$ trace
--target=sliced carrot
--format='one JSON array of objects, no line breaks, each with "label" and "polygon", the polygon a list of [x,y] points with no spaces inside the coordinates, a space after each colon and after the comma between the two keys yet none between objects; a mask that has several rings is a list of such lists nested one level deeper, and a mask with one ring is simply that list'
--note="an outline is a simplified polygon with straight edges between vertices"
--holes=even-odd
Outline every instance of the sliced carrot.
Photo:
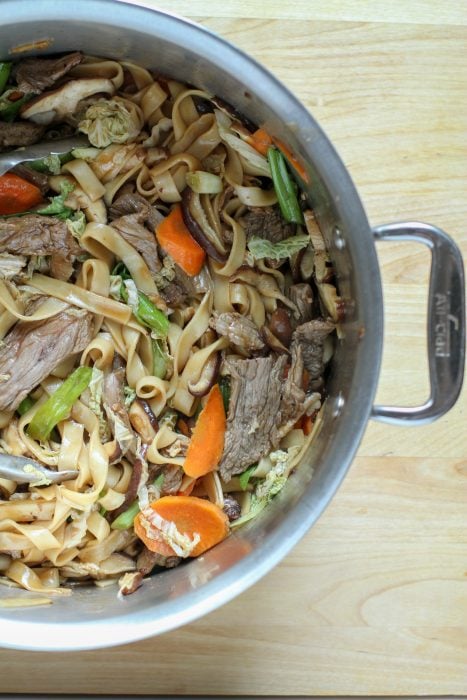
[{"label": "sliced carrot", "polygon": [[0,177],[0,215],[5,215],[21,213],[42,202],[43,198],[39,188],[13,173],[6,173]]},{"label": "sliced carrot", "polygon": [[[198,533],[200,540],[189,556],[196,557],[220,542],[229,534],[229,523],[227,515],[216,505],[207,500],[191,496],[166,496],[154,502],[150,506],[160,517],[169,522],[173,522],[179,532],[192,538]],[[175,554],[171,547],[164,542],[149,538],[141,522],[143,516],[140,512],[136,517],[134,523],[135,533],[151,551],[160,553],[164,556],[171,556]]]},{"label": "sliced carrot", "polygon": [[219,385],[215,384],[209,392],[205,406],[200,413],[194,428],[192,436],[187,452],[183,468],[186,475],[194,477],[200,477],[216,469],[223,452],[226,427],[226,418],[223,400]]},{"label": "sliced carrot", "polygon": [[275,137],[272,137],[273,142],[276,146],[283,154],[289,163],[296,171],[303,181],[307,183],[309,182],[309,177],[305,169],[285,143]]},{"label": "sliced carrot", "polygon": [[273,144],[273,140],[267,131],[262,128],[260,128],[257,130],[246,139],[248,144],[253,147],[260,153],[265,156],[267,156],[267,152],[269,147]]},{"label": "sliced carrot", "polygon": [[156,237],[159,244],[188,275],[193,276],[199,273],[205,260],[205,252],[192,236],[184,222],[180,204],[176,204],[170,213],[159,225],[156,229]]}]

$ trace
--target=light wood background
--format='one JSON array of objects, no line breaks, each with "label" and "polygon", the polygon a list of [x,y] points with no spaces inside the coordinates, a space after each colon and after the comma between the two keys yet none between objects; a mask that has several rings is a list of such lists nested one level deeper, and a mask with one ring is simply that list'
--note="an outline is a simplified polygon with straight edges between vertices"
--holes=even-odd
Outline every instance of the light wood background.
[{"label": "light wood background", "polygon": [[[233,602],[187,627],[158,638],[110,650],[58,655],[0,651],[1,692],[175,694],[467,694],[467,474],[466,391],[454,410],[432,426],[405,429],[370,423],[357,457],[339,493],[313,530],[272,573]],[[451,0],[355,0],[233,1],[175,0],[157,5],[197,20],[226,37],[268,66],[309,108],[335,144],[356,183],[372,223],[418,218],[446,229],[467,253],[467,4]],[[384,282],[386,321],[384,364],[378,400],[405,403],[422,400],[426,397],[425,317],[428,253],[412,245],[380,244],[379,253]]]}]

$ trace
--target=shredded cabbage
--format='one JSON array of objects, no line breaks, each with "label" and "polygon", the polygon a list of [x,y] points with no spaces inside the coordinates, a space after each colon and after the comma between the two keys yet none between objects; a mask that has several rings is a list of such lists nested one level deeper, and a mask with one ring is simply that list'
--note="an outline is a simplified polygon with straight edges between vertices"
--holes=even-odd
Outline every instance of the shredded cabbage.
[{"label": "shredded cabbage", "polygon": [[200,535],[194,532],[192,540],[188,535],[180,533],[174,522],[163,519],[159,514],[150,507],[143,509],[140,523],[144,528],[148,538],[154,540],[162,541],[171,547],[176,555],[186,559],[200,541]]},{"label": "shredded cabbage", "polygon": [[278,242],[274,243],[266,239],[256,238],[252,238],[248,243],[248,248],[254,259],[271,258],[269,259],[279,260],[290,257],[308,245],[310,241],[309,234],[303,234],[288,238]]},{"label": "shredded cabbage", "polygon": [[86,226],[86,219],[83,211],[76,211],[71,217],[66,219],[66,224],[71,234],[79,241],[84,233]]},{"label": "shredded cabbage", "polygon": [[258,482],[252,495],[250,507],[248,513],[231,523],[231,528],[237,528],[257,516],[281,490],[287,481],[288,475],[288,464],[291,457],[296,454],[294,450],[290,455],[288,451],[278,450],[271,453],[268,458],[272,466],[265,476],[265,478]]},{"label": "shredded cabbage", "polygon": [[101,100],[93,104],[87,109],[83,120],[79,122],[78,129],[88,135],[90,143],[97,148],[102,148],[114,143],[122,144],[132,141],[139,135],[144,121],[141,110],[138,106],[116,96],[113,100]]}]

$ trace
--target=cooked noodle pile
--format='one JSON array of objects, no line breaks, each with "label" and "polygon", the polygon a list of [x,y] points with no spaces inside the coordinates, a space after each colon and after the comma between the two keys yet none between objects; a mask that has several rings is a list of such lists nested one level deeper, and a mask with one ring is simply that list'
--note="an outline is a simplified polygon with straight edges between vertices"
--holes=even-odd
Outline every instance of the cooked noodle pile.
[{"label": "cooked noodle pile", "polygon": [[[236,527],[256,516],[280,490],[312,440],[325,394],[325,368],[331,357],[342,306],[333,282],[333,270],[313,215],[294,183],[294,156],[262,130],[256,131],[219,98],[171,79],[162,79],[132,62],[104,60],[75,53],[59,59],[28,59],[12,67],[2,105],[16,91],[23,101],[19,112],[0,126],[0,142],[5,150],[36,141],[78,133],[87,135],[89,146],[17,168],[14,173],[40,191],[40,201],[12,212],[0,211],[0,452],[32,458],[52,471],[78,470],[74,478],[54,484],[44,476],[23,483],[0,477],[0,571],[3,578],[33,592],[66,594],[77,581],[119,581],[124,593],[133,592],[153,567],[170,567],[209,548]],[[26,143],[14,133],[21,126]]]}]

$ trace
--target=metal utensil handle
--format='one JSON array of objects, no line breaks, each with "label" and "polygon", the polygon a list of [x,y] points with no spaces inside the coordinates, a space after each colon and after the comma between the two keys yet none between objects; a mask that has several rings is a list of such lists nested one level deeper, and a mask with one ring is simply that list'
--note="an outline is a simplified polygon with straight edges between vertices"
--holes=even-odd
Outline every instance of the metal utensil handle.
[{"label": "metal utensil handle", "polygon": [[414,407],[396,407],[376,405],[372,410],[372,418],[395,424],[421,424],[433,421],[441,416],[453,406],[461,390],[463,378],[465,349],[465,309],[463,264],[461,254],[455,242],[442,230],[431,225],[419,222],[404,222],[378,226],[373,231],[375,238],[379,240],[421,242],[431,249],[431,265],[428,306],[428,324],[427,331],[430,389],[430,396],[423,405]]}]

